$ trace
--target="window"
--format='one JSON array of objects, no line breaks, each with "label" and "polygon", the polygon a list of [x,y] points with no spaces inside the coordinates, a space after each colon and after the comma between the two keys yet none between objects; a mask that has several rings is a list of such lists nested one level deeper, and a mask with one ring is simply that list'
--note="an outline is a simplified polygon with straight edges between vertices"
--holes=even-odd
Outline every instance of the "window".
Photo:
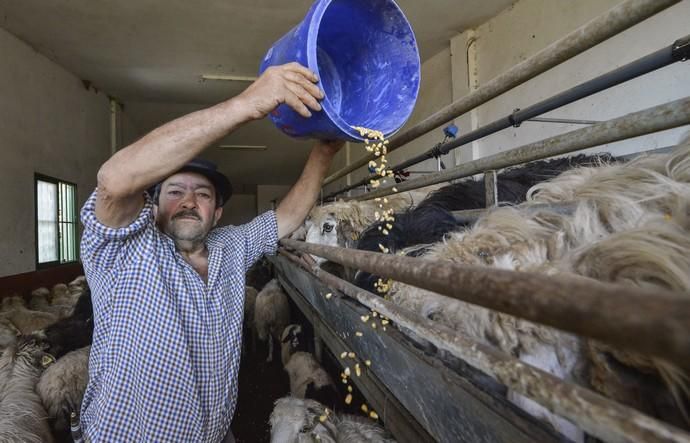
[{"label": "window", "polygon": [[43,267],[77,261],[77,224],[76,185],[46,176],[35,174],[36,222],[36,247],[37,267]]}]

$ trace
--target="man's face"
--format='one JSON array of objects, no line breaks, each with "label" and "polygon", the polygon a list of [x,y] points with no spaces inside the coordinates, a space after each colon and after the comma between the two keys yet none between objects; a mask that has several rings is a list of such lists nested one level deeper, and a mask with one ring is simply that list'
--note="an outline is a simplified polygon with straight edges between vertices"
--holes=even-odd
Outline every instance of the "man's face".
[{"label": "man's face", "polygon": [[162,183],[157,207],[155,207],[156,222],[161,230],[176,240],[197,242],[204,240],[212,227],[216,225],[222,214],[222,208],[216,208],[216,200],[215,189],[212,183],[204,176],[193,172],[181,172],[171,176]]}]

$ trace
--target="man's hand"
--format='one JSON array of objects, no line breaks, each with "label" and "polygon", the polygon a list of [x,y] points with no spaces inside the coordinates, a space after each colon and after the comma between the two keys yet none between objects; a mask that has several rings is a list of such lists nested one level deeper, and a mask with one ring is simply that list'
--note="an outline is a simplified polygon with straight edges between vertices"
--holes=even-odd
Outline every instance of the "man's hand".
[{"label": "man's hand", "polygon": [[313,72],[300,64],[294,62],[285,65],[269,67],[259,78],[242,93],[239,97],[248,107],[252,119],[260,119],[265,117],[281,104],[285,103],[302,116],[308,118],[312,115],[309,109],[316,111],[322,110],[319,101],[325,97],[323,93],[315,84],[320,80]]}]

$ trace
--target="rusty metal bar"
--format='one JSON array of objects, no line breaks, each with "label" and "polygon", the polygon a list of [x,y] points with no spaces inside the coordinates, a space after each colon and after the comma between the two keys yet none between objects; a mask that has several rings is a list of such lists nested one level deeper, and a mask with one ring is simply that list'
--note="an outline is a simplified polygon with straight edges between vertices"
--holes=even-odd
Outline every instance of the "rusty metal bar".
[{"label": "rusty metal bar", "polygon": [[577,334],[606,342],[616,347],[668,360],[686,369],[690,369],[690,296],[660,289],[653,290],[610,284],[570,275],[559,275],[558,279],[539,274],[428,260],[320,245],[284,239],[281,244],[299,251],[317,255],[340,264],[362,270],[477,305]]},{"label": "rusty metal bar", "polygon": [[[530,58],[506,71],[467,95],[435,113],[392,139],[388,147],[390,152],[429,132],[448,121],[454,119],[552,68],[669,7],[681,0],[626,0],[557,41],[548,46]],[[337,171],[325,179],[324,186],[367,164],[374,156],[368,155]]]},{"label": "rusty metal bar", "polygon": [[[634,409],[623,406],[587,389],[565,382],[550,374],[507,355],[491,347],[464,337],[451,329],[415,314],[322,270],[317,266],[310,266],[288,252],[285,256],[331,287],[355,299],[367,307],[384,315],[397,324],[411,330],[439,348],[447,351],[480,370],[494,377],[509,388],[532,399],[553,412],[567,418],[587,432],[608,442],[690,442],[690,436],[681,430],[640,413]],[[291,247],[297,241],[284,242]]]},{"label": "rusty metal bar", "polygon": [[503,152],[468,162],[447,170],[376,190],[363,195],[343,200],[366,200],[462,178],[494,169],[500,169],[517,164],[529,162],[609,143],[690,124],[690,96],[668,103],[625,115],[602,123],[579,129]]}]

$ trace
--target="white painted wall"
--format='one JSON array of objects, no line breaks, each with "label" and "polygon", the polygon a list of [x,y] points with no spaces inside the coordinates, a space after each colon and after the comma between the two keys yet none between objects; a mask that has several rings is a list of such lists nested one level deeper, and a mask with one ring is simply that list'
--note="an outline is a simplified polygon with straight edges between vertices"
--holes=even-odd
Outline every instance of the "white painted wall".
[{"label": "white painted wall", "polygon": [[[476,112],[476,125],[481,126],[507,115],[515,108],[523,108],[571,87],[623,65],[670,44],[678,38],[688,34],[690,19],[690,0],[684,0],[678,4],[558,66],[480,107]],[[617,4],[620,0],[520,0],[510,8],[473,30],[476,38],[476,77],[479,85],[485,83]],[[551,112],[546,117],[598,120],[609,119],[690,95],[690,71],[687,63],[679,63]],[[511,128],[480,140],[474,153],[470,147],[461,148],[457,158],[465,160],[489,155],[582,127],[578,125],[535,123],[525,123],[519,128]],[[685,129],[674,130],[604,146],[589,151],[604,150],[619,155],[671,145],[678,141]],[[466,47],[468,33],[464,33],[452,39],[454,86],[458,93],[456,99],[463,95],[461,81],[466,81],[467,59],[460,49]],[[461,119],[470,127],[470,113]]]},{"label": "white painted wall", "polygon": [[218,226],[233,225],[240,225],[251,221],[257,214],[257,200],[255,194],[234,194],[224,207],[223,214],[219,222]]},{"label": "white painted wall", "polygon": [[0,277],[27,272],[35,270],[35,240],[34,173],[37,172],[77,184],[79,205],[83,203],[95,186],[98,167],[109,157],[109,102],[104,94],[86,90],[80,80],[5,31],[0,28],[0,52],[2,59],[0,66],[0,187],[3,191],[3,208],[0,224],[2,235],[2,249],[0,253]]},{"label": "white painted wall", "polygon": [[274,185],[258,185],[257,188],[256,204],[258,215],[268,210],[273,209],[272,200],[276,200],[276,206],[287,193],[290,190],[291,186]]}]

